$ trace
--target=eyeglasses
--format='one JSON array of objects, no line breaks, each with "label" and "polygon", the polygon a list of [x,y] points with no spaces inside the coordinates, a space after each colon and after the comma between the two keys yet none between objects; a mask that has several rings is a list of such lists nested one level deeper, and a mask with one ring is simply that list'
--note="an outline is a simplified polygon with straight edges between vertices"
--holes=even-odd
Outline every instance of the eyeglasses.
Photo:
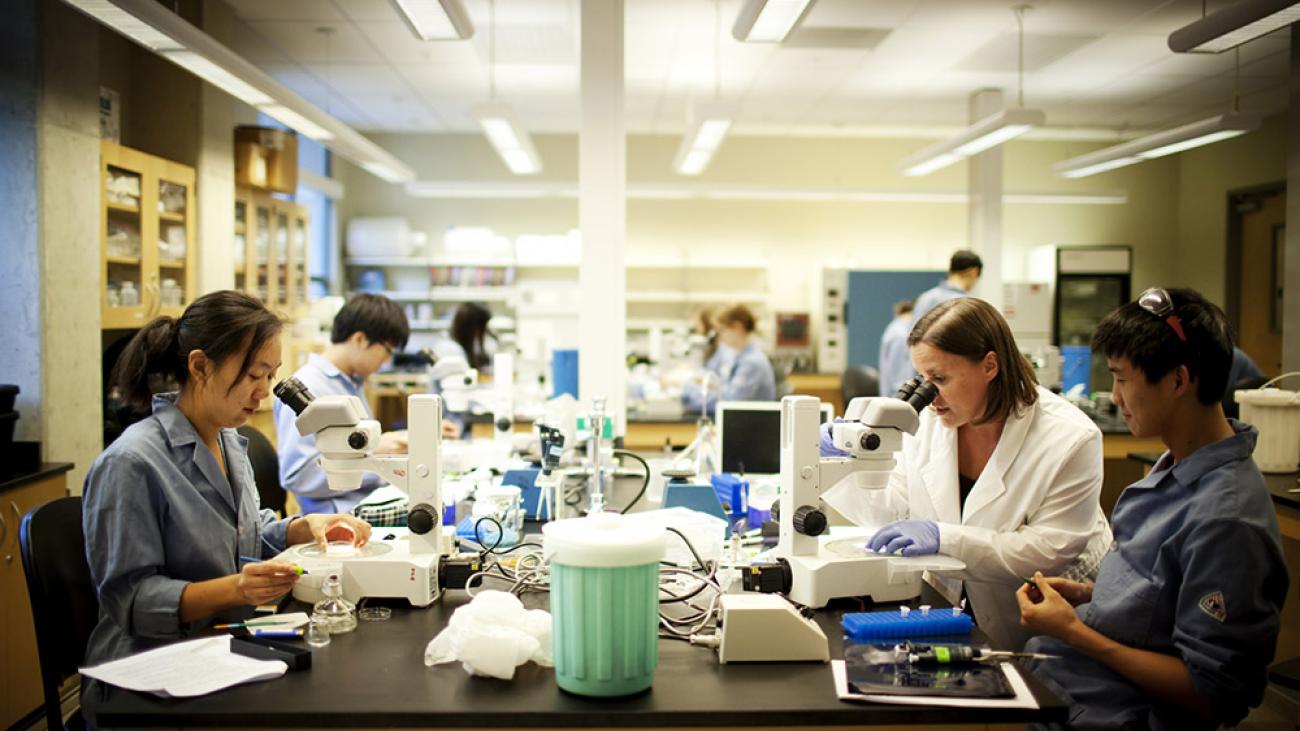
[{"label": "eyeglasses", "polygon": [[1138,305],[1143,309],[1165,321],[1183,344],[1188,342],[1180,319],[1177,315],[1169,293],[1164,288],[1150,288],[1141,293],[1137,301]]}]

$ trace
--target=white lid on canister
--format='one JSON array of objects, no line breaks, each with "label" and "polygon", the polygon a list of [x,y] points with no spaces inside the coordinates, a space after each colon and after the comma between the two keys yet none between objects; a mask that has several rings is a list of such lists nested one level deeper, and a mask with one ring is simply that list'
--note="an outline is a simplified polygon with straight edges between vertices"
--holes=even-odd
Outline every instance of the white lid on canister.
[{"label": "white lid on canister", "polygon": [[1293,391],[1275,388],[1265,388],[1261,389],[1237,390],[1234,393],[1235,400],[1241,404],[1249,404],[1253,406],[1262,406],[1283,407],[1295,405],[1300,405],[1300,393]]},{"label": "white lid on canister", "polygon": [[604,512],[584,517],[554,521],[543,525],[544,556],[551,562],[568,566],[599,568],[615,568],[658,563],[664,552],[667,532],[661,527],[629,522],[621,514]]}]

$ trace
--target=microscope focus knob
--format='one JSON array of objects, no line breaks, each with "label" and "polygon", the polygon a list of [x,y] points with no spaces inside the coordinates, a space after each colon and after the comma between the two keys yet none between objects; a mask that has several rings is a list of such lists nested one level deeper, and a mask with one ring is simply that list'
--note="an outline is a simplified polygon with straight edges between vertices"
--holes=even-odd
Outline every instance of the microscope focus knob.
[{"label": "microscope focus knob", "polygon": [[422,535],[431,532],[437,523],[438,515],[437,511],[430,505],[421,503],[415,506],[410,511],[408,517],[408,527],[413,533]]},{"label": "microscope focus knob", "polygon": [[795,510],[792,519],[794,530],[803,535],[816,536],[822,534],[827,529],[827,519],[824,513],[818,509],[810,506],[803,506]]},{"label": "microscope focus knob", "polygon": [[870,433],[863,436],[860,441],[860,444],[862,448],[868,451],[873,451],[879,448],[881,444],[881,439],[879,435],[875,433]]},{"label": "microscope focus knob", "polygon": [[355,450],[362,450],[367,446],[368,440],[366,433],[359,430],[351,433],[347,439],[348,445]]}]

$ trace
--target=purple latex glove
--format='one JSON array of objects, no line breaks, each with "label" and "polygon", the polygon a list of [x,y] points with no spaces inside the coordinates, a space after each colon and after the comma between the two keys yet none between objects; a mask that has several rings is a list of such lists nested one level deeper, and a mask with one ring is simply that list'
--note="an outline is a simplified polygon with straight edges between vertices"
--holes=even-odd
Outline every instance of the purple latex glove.
[{"label": "purple latex glove", "polygon": [[870,540],[867,545],[868,550],[883,554],[893,554],[902,549],[902,555],[907,557],[939,553],[940,535],[938,526],[934,521],[904,520],[889,524],[879,530]]},{"label": "purple latex glove", "polygon": [[832,433],[833,424],[842,422],[842,418],[836,417],[833,422],[823,423],[820,427],[820,437],[819,444],[821,457],[842,457],[849,456],[849,453],[840,449],[834,445]]}]

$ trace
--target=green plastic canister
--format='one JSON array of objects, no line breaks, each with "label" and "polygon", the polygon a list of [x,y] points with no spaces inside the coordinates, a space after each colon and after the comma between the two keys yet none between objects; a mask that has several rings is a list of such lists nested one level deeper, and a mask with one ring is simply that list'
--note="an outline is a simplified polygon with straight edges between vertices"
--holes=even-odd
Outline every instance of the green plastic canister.
[{"label": "green plastic canister", "polygon": [[579,695],[604,697],[630,695],[651,687],[657,663],[658,625],[658,567],[665,548],[665,531],[659,527],[629,523],[617,513],[598,513],[587,517],[554,521],[543,526],[544,551],[550,563],[550,606],[552,615],[555,670],[559,687]]}]

